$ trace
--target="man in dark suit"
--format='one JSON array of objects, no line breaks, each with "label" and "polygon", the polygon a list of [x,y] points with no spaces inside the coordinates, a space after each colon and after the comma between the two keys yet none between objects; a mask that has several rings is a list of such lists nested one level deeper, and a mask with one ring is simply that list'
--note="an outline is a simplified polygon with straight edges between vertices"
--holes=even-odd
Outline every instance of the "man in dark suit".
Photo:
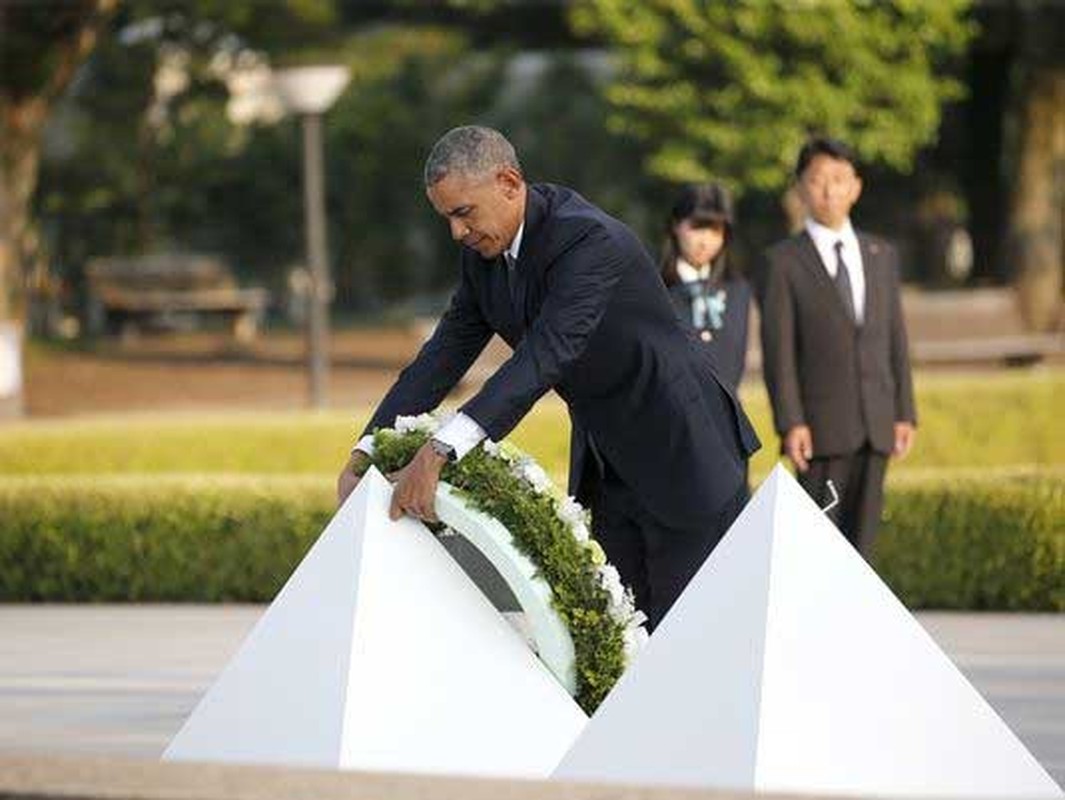
[{"label": "man in dark suit", "polygon": [[798,470],[801,485],[821,505],[830,503],[829,479],[836,487],[840,501],[830,514],[845,536],[868,558],[881,513],[887,458],[905,456],[914,441],[916,418],[906,336],[900,302],[898,255],[884,240],[854,231],[849,215],[863,188],[851,150],[838,141],[821,138],[809,141],[801,150],[796,170],[799,193],[809,214],[802,232],[769,248],[762,274],[762,333],[765,378],[783,450]]},{"label": "man in dark suit", "polygon": [[453,238],[461,244],[459,287],[433,335],[384,398],[338,480],[338,494],[346,496],[365,467],[373,429],[394,424],[395,417],[433,410],[456,384],[496,332],[515,352],[397,476],[391,512],[433,519],[433,493],[445,462],[460,459],[483,439],[502,440],[545,393],[553,389],[567,402],[572,422],[570,491],[592,509],[594,533],[654,626],[659,621],[746,502],[745,463],[759,443],[736,398],[718,381],[704,347],[680,325],[652,259],[630,229],[569,189],[547,184],[525,184],[514,149],[499,132],[473,126],[453,129],[438,141],[427,161],[425,180],[430,203],[449,223]]}]

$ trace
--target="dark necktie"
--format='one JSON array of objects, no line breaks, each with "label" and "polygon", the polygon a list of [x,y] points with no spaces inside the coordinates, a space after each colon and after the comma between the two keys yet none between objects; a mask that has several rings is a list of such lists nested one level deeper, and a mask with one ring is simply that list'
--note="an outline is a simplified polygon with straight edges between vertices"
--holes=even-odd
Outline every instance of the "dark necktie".
[{"label": "dark necktie", "polygon": [[518,296],[518,277],[516,269],[516,260],[509,251],[504,251],[504,258],[507,269],[507,282],[512,308],[516,315],[518,312],[517,304]]},{"label": "dark necktie", "polygon": [[856,322],[856,316],[853,293],[847,267],[842,257],[843,241],[837,240],[834,245],[836,256],[836,268],[835,283],[848,316],[852,322]]}]

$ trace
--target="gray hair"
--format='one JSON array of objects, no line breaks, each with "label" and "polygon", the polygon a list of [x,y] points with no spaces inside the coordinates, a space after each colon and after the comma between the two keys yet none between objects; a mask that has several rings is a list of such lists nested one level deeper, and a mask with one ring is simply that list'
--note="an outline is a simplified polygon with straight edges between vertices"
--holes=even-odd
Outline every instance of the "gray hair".
[{"label": "gray hair", "polygon": [[424,178],[426,187],[431,187],[448,175],[454,173],[478,177],[494,171],[502,167],[512,167],[520,172],[521,168],[514,147],[500,132],[487,127],[471,125],[454,128],[443,135],[434,145],[425,163]]}]

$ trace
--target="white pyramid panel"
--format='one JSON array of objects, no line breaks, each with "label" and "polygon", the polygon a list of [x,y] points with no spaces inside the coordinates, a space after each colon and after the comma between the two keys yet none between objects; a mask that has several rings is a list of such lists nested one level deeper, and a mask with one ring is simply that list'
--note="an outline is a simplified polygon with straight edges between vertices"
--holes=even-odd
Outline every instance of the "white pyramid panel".
[{"label": "white pyramid panel", "polygon": [[366,525],[369,501],[375,498],[369,483],[346,501],[241,645],[164,753],[164,759],[297,764],[337,767],[340,757],[343,719],[351,645],[351,630],[359,588],[361,550],[365,537],[354,534]]},{"label": "white pyramid panel", "polygon": [[426,773],[545,778],[586,723],[586,716],[424,526],[408,518],[393,522],[386,515],[392,487],[373,470],[344,504],[165,753],[166,759],[288,764]]},{"label": "white pyramid panel", "polygon": [[[635,665],[612,692],[555,772],[558,778],[780,791],[908,796],[1061,797],[1061,791],[996,714],[784,469],[776,468],[659,627]],[[733,672],[750,668],[749,687]],[[754,625],[744,639],[735,626]],[[735,714],[733,703],[746,704],[746,713]]]},{"label": "white pyramid panel", "polygon": [[[577,780],[725,787],[751,787],[754,779],[760,684],[770,575],[770,536],[728,535],[710,556],[717,568],[701,570],[652,635],[638,657],[610,693],[556,771],[556,777]],[[762,531],[772,525],[773,497],[761,491],[747,505],[733,529]]]},{"label": "white pyramid panel", "polygon": [[773,577],[767,630],[756,787],[765,790],[795,790],[807,788],[844,793],[888,793],[898,796],[1041,797],[1061,795],[1055,784],[1009,728],[792,478],[782,470],[777,478],[777,510],[771,570]]}]

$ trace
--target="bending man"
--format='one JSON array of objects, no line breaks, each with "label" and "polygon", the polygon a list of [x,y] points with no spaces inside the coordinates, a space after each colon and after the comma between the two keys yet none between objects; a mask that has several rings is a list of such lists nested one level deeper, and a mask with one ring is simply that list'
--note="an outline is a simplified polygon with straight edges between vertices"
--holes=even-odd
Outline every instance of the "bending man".
[{"label": "bending man", "polygon": [[449,459],[458,460],[486,437],[501,441],[547,391],[554,389],[568,405],[572,424],[570,492],[592,510],[594,534],[654,627],[661,619],[746,502],[746,461],[759,442],[737,400],[716,376],[705,349],[680,323],[652,260],[633,232],[568,188],[547,184],[526,184],[514,148],[498,131],[469,125],[449,131],[435,145],[424,168],[427,196],[461,245],[459,286],[433,335],[383,399],[337,482],[341,499],[351,491],[368,465],[373,429],[392,426],[396,417],[432,411],[458,382],[496,332],[515,352],[399,474],[392,500],[392,514],[433,519],[433,497],[441,469]]}]

